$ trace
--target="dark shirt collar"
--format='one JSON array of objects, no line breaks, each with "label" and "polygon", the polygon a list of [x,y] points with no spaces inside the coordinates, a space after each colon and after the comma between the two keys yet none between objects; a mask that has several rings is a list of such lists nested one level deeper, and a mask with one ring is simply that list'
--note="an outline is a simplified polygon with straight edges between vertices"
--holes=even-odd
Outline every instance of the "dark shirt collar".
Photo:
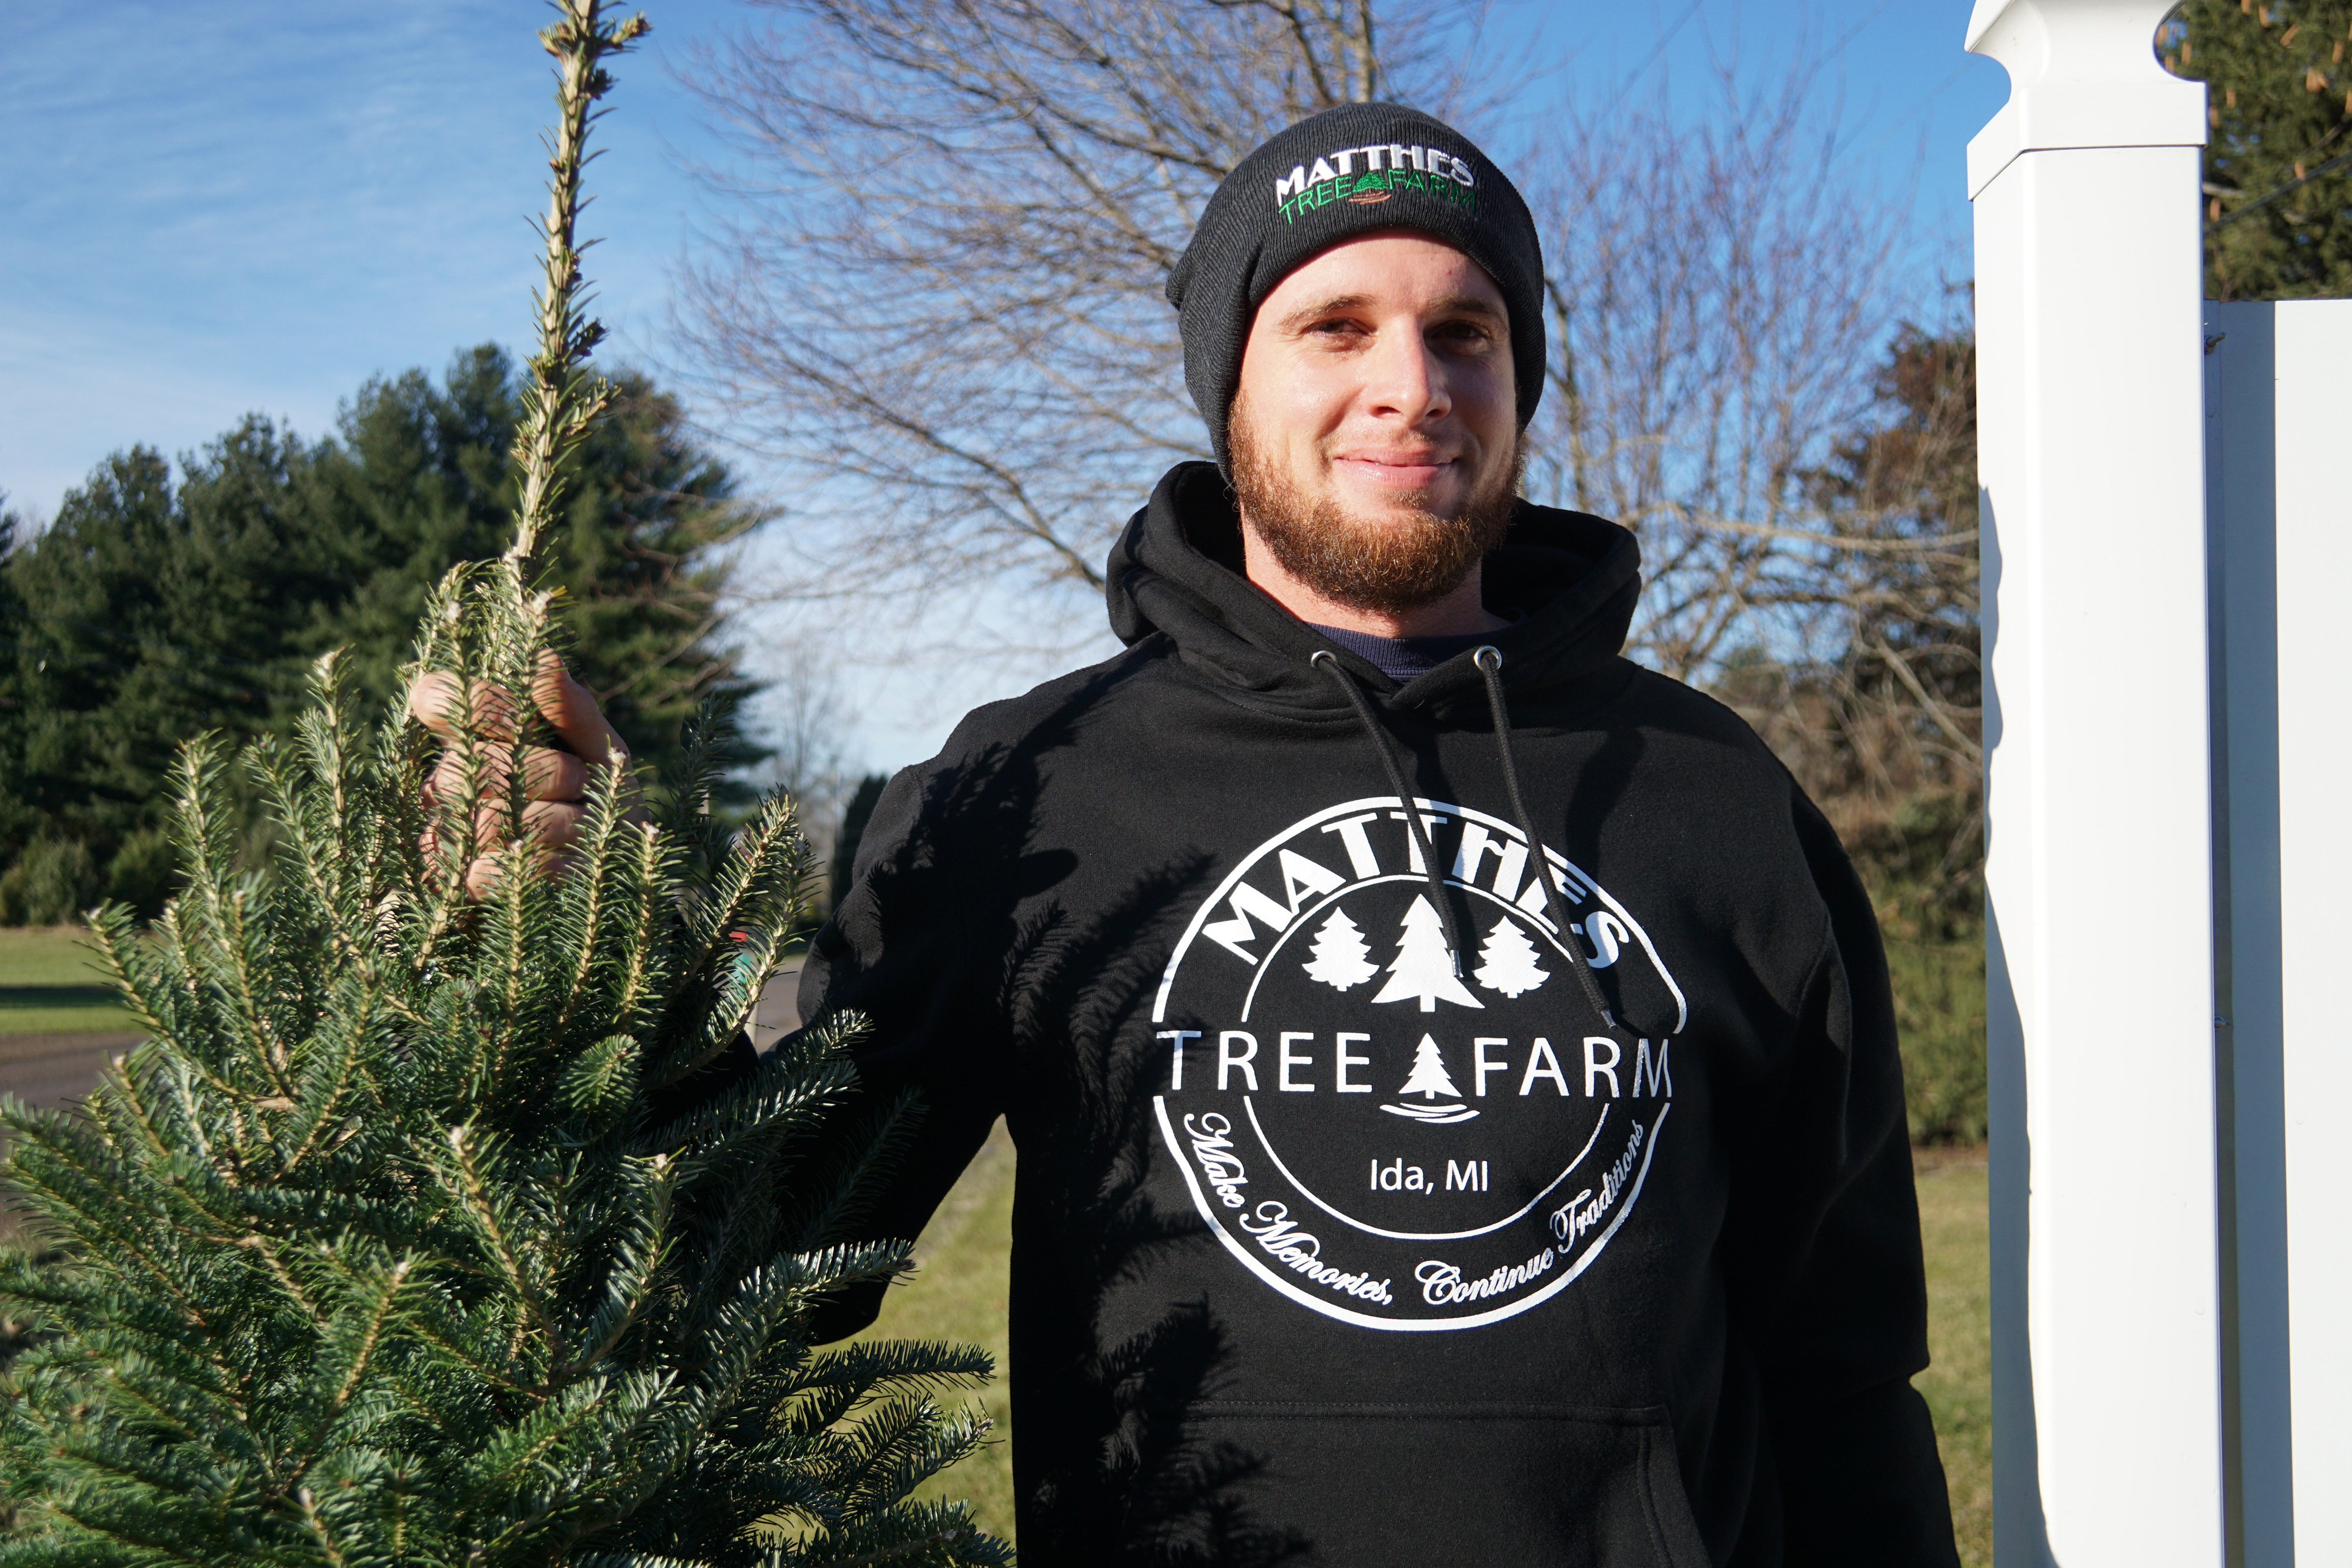
[{"label": "dark shirt collar", "polygon": [[[1310,628],[1341,649],[1358,654],[1400,685],[1407,684],[1456,654],[1493,639],[1495,632],[1415,637],[1392,638],[1308,622]],[[1510,619],[1515,625],[1524,612],[1513,612]]]}]

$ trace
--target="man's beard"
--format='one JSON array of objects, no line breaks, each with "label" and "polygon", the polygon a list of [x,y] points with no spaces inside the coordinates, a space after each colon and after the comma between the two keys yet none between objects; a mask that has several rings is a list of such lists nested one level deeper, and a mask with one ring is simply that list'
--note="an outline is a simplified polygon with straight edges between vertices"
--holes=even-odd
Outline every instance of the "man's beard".
[{"label": "man's beard", "polygon": [[1230,425],[1234,489],[1248,522],[1286,571],[1325,599],[1360,612],[1396,615],[1436,602],[1459,587],[1476,562],[1501,541],[1516,508],[1525,458],[1515,431],[1511,461],[1473,492],[1457,517],[1440,517],[1420,497],[1401,497],[1376,517],[1353,512],[1332,492],[1310,496],[1293,484],[1278,460],[1262,449],[1238,404]]}]

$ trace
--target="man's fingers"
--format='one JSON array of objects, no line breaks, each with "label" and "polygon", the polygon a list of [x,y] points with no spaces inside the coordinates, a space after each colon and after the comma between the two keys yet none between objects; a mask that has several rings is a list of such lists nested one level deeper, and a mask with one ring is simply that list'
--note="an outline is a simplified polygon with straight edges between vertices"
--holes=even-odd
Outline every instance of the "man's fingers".
[{"label": "man's fingers", "polygon": [[569,674],[555,653],[542,653],[532,692],[537,706],[572,752],[591,764],[626,763],[627,747],[604,716],[593,695]]},{"label": "man's fingers", "polygon": [[588,765],[575,755],[536,747],[530,751],[525,758],[524,781],[526,798],[539,801],[577,801],[584,799],[588,783]]},{"label": "man's fingers", "polygon": [[[426,779],[426,800],[435,803],[455,803],[467,799],[468,759],[455,749],[443,749]],[[483,751],[475,758],[471,770],[476,775],[477,788],[472,793],[477,797],[496,795],[502,792],[505,758],[496,751]]]},{"label": "man's fingers", "polygon": [[468,895],[478,901],[487,898],[493,891],[499,879],[508,869],[510,857],[503,855],[486,855],[476,859],[467,866],[466,883]]},{"label": "man's fingers", "polygon": [[569,873],[581,858],[568,836],[560,841],[551,837],[536,837],[521,844],[477,857],[467,867],[467,884],[469,894],[478,900],[488,892],[501,874],[519,867],[544,879],[553,880]]},{"label": "man's fingers", "polygon": [[536,844],[560,850],[577,841],[585,815],[584,809],[567,801],[533,800],[525,805],[523,816],[526,833]]},{"label": "man's fingers", "polygon": [[[533,685],[533,700],[565,744],[590,761],[604,761],[614,755],[625,755],[626,747],[604,717],[592,694],[571,678],[552,652],[542,653]],[[458,738],[458,680],[446,673],[427,672],[411,685],[407,705],[410,715],[444,740]],[[514,736],[515,701],[504,689],[479,683],[473,687],[473,709],[476,735],[483,740],[505,740]]]},{"label": "man's fingers", "polygon": [[[529,746],[521,750],[524,805],[518,831],[508,812],[508,786],[515,758],[503,744],[517,733],[515,703],[509,693],[485,685],[472,687],[469,698],[455,675],[427,673],[413,683],[408,697],[408,712],[443,741],[458,741],[468,706],[475,739],[494,744],[445,750],[426,778],[426,801],[462,811],[471,802],[474,856],[467,861],[464,880],[469,895],[482,899],[509,871],[545,876],[559,875],[572,861],[580,834],[592,768],[617,767],[629,791],[628,821],[642,821],[626,747],[585,687],[573,680],[552,653],[541,657],[530,696],[566,749]],[[430,830],[422,841],[428,857],[464,854],[463,845],[442,846]]]},{"label": "man's fingers", "polygon": [[[578,801],[584,799],[588,780],[587,765],[572,755],[542,747],[527,748],[524,764],[524,793],[530,800]],[[428,779],[429,798],[437,800],[457,800],[466,798],[467,758],[453,750],[444,750]],[[481,752],[476,761],[478,795],[503,796],[509,755],[500,748]]]},{"label": "man's fingers", "polygon": [[[473,844],[488,852],[517,842],[562,848],[577,842],[586,816],[585,808],[574,801],[529,801],[523,809],[520,835],[510,832],[509,814],[502,804],[478,805],[474,817]],[[440,829],[428,825],[420,840],[428,853],[439,852]],[[459,846],[451,844],[453,853]]]},{"label": "man's fingers", "polygon": [[534,687],[534,700],[570,751],[590,768],[611,767],[624,770],[622,783],[627,821],[642,822],[646,817],[631,767],[627,746],[604,716],[592,693],[572,677],[553,653],[542,653]]},{"label": "man's fingers", "polygon": [[[542,653],[533,683],[532,700],[572,754],[591,764],[626,762],[628,747],[604,716],[593,694],[571,676],[553,653]],[[412,716],[444,740],[457,737],[458,685],[456,678],[441,672],[421,674],[411,687],[407,706]],[[478,734],[483,738],[502,739],[513,735],[512,706],[505,694],[487,686],[476,687],[473,708]]]},{"label": "man's fingers", "polygon": [[427,673],[419,676],[409,691],[408,713],[435,735],[446,740],[457,737],[457,723],[449,715],[457,701],[457,682],[453,676],[438,673]]},{"label": "man's fingers", "polygon": [[[535,838],[520,845],[509,845],[475,857],[467,864],[465,882],[468,896],[478,901],[492,891],[499,876],[519,864],[544,877],[554,878],[568,871],[578,858],[575,849],[556,847]],[[428,831],[419,841],[429,861],[438,856],[439,847],[436,837]]]},{"label": "man's fingers", "polygon": [[[522,841],[555,847],[568,846],[578,840],[586,811],[578,803],[568,801],[529,801],[522,812]],[[510,842],[508,813],[502,805],[484,805],[478,810],[475,821],[476,841],[479,844],[505,844]]]}]

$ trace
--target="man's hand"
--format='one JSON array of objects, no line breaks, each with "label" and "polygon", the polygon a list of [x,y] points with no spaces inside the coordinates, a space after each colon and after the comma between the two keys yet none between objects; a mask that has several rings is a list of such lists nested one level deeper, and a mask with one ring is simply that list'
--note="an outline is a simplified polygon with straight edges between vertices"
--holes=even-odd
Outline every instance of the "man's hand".
[{"label": "man's hand", "polygon": [[[481,753],[473,799],[477,840],[496,849],[473,860],[465,873],[467,892],[476,898],[486,895],[512,850],[520,847],[543,876],[560,873],[578,836],[593,768],[629,766],[629,752],[586,688],[572,678],[553,653],[543,653],[532,685],[531,699],[566,749],[530,747],[522,753],[525,835],[519,847],[505,837],[508,751],[500,744],[515,733],[505,694],[478,691],[474,701],[478,739],[493,743]],[[457,725],[451,716],[459,700],[455,677],[428,673],[418,679],[408,695],[409,714],[446,743],[457,740]],[[440,807],[467,799],[466,761],[454,744],[445,749],[426,782],[427,803]],[[429,859],[439,852],[435,834],[428,829],[423,844]],[[642,808],[632,803],[630,820],[643,821]]]}]

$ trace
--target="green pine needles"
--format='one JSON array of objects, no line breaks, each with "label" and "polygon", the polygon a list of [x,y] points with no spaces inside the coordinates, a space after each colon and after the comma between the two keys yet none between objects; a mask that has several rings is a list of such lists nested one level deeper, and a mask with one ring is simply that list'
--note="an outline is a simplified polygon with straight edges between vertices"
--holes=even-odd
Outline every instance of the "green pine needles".
[{"label": "green pine needles", "polygon": [[[533,700],[550,650],[549,600],[529,591],[531,550],[562,491],[562,462],[604,407],[572,239],[584,144],[609,78],[600,66],[645,27],[604,20],[602,0],[564,0],[542,40],[562,67],[533,397],[518,444],[525,499],[512,551],[444,581],[421,635],[416,669],[468,694],[449,753],[467,789],[428,792],[432,739],[400,710],[363,723],[328,658],[293,742],[187,747],[173,779],[182,891],[149,931],[119,906],[95,915],[99,942],[151,1038],[115,1066],[78,1116],[7,1105],[5,1173],[47,1254],[0,1258],[0,1304],[28,1345],[9,1367],[0,1450],[7,1497],[0,1564],[466,1564],[1006,1563],[1010,1550],[977,1531],[961,1506],[909,1501],[917,1484],[982,1441],[985,1424],[936,1400],[990,1374],[981,1352],[920,1343],[812,1350],[805,1330],[818,1295],[905,1269],[907,1245],[853,1240],[863,1197],[901,1135],[897,1107],[844,1125],[843,1023],[806,1030],[715,1091],[710,1069],[736,1039],[815,889],[789,801],[776,796],[731,832],[704,813],[720,727],[706,724],[648,821],[626,767],[593,768],[583,822],[551,876],[525,841],[527,750],[550,739]],[[238,768],[266,803],[275,858],[263,873],[241,873]],[[488,855],[501,868],[486,894],[468,892],[467,868]]]}]

